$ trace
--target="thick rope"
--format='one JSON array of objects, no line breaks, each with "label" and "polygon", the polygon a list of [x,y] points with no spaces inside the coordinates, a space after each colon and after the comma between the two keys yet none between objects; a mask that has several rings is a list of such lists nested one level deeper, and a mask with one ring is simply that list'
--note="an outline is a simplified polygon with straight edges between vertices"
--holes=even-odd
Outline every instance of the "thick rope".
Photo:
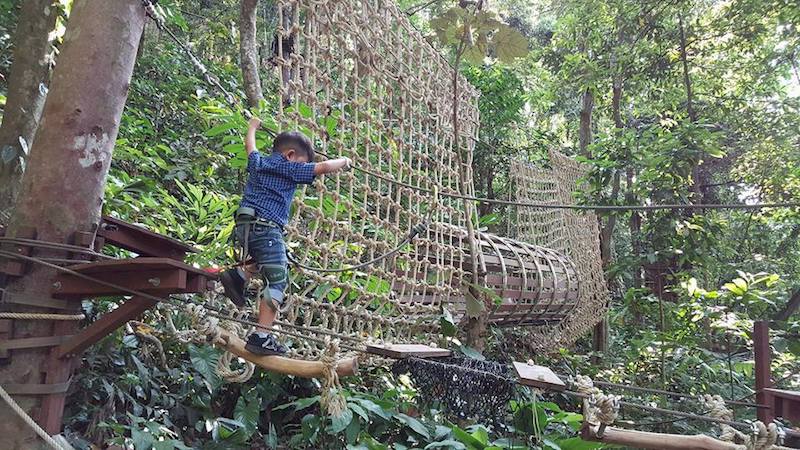
[{"label": "thick rope", "polygon": [[62,314],[32,313],[1,312],[0,312],[0,319],[34,320],[66,321],[78,321],[86,319],[84,314],[71,314],[73,315]]},{"label": "thick rope", "polygon": [[54,439],[37,424],[17,403],[6,391],[0,384],[0,396],[19,417],[30,427],[34,430],[39,437],[43,440],[52,448],[56,450],[73,450],[64,446],[63,446]]},{"label": "thick rope", "polygon": [[576,378],[576,386],[579,393],[587,395],[589,397],[584,399],[584,420],[590,423],[603,425],[607,426],[613,424],[618,417],[621,397],[616,395],[605,395],[599,388],[595,387],[593,381],[587,376],[578,375]]},{"label": "thick rope", "polygon": [[[771,423],[766,425],[760,421],[757,421],[752,424],[752,433],[748,435],[724,423],[720,423],[720,440],[742,444],[746,446],[747,450],[788,450],[788,447],[781,446],[784,434],[781,428],[775,423]],[[727,407],[721,396],[717,395],[706,395],[702,397],[705,405],[709,410],[709,415],[712,417],[725,420],[732,420],[733,416],[733,412]]]},{"label": "thick rope", "polygon": [[324,367],[324,379],[321,387],[320,400],[320,405],[330,416],[335,417],[341,416],[343,412],[347,409],[346,401],[342,393],[342,387],[336,369],[338,365],[339,341],[327,338],[326,341],[326,349],[320,360]]}]

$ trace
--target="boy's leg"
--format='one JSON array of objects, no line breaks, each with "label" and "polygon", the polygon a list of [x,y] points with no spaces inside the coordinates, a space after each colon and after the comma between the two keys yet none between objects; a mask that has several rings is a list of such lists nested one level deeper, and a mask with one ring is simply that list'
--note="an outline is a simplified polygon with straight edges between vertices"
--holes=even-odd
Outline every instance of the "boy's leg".
[{"label": "boy's leg", "polygon": [[250,242],[250,252],[258,263],[259,273],[265,284],[260,296],[258,316],[258,324],[265,328],[257,328],[255,332],[248,337],[246,349],[253,353],[263,355],[272,355],[286,353],[286,349],[280,344],[272,333],[267,330],[273,325],[284,297],[284,292],[288,283],[287,261],[285,247],[281,230],[276,228],[268,228],[261,230],[254,228]]}]

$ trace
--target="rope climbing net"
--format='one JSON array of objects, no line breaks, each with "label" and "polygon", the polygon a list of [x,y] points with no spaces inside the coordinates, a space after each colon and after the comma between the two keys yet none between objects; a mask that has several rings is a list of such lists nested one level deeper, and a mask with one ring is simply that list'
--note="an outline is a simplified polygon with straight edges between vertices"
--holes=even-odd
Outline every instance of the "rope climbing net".
[{"label": "rope climbing net", "polygon": [[[535,245],[551,249],[568,256],[574,264],[580,281],[577,305],[562,322],[537,329],[534,333],[536,345],[544,349],[552,349],[568,346],[588,331],[605,316],[610,295],[604,280],[600,255],[599,228],[597,217],[594,212],[562,209],[544,209],[518,207],[517,211],[516,232],[517,238]],[[517,200],[521,202],[532,202],[556,204],[575,204],[573,193],[581,189],[581,183],[586,174],[586,169],[577,161],[556,151],[550,151],[550,168],[538,167],[526,162],[513,162],[510,171],[512,180],[516,187]]]},{"label": "rope climbing net", "polygon": [[[423,38],[391,0],[279,0],[277,54],[274,59],[280,79],[282,104],[277,120],[280,130],[299,130],[310,136],[323,155],[351,157],[362,169],[329,176],[296,197],[289,227],[290,241],[300,244],[292,250],[293,258],[305,266],[333,268],[356,266],[401,246],[400,251],[358,270],[336,274],[308,270],[291,274],[294,288],[284,307],[286,322],[327,329],[364,340],[392,341],[425,339],[425,335],[434,331],[440,306],[456,301],[469,268],[466,220],[470,215],[462,200],[434,194],[438,192],[472,196],[469,156],[478,124],[477,93],[464,79],[456,96],[452,89],[453,68]],[[313,341],[292,341],[292,350],[297,356],[318,357],[324,349]],[[410,245],[400,246],[404,237],[419,224],[427,225]],[[459,111],[459,137],[454,139],[453,113],[454,101]],[[469,182],[461,183],[462,173]]]}]

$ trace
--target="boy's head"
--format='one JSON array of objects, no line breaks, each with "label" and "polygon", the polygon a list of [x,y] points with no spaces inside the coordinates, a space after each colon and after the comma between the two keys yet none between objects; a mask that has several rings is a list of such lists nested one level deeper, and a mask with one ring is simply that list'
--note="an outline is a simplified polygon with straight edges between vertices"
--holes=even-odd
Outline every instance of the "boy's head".
[{"label": "boy's head", "polygon": [[310,140],[302,133],[295,131],[287,131],[277,135],[273,143],[273,152],[281,154],[289,160],[296,162],[312,162],[314,159],[314,149]]}]

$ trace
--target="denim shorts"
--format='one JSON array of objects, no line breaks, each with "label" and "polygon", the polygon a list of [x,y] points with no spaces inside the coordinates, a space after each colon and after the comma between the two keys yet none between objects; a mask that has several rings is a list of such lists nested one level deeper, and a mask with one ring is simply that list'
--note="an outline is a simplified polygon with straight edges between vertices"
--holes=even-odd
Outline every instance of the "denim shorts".
[{"label": "denim shorts", "polygon": [[[264,286],[272,298],[278,305],[282,305],[285,295],[285,291],[288,285],[288,263],[285,244],[282,229],[276,226],[270,226],[258,224],[250,225],[237,225],[235,229],[236,236],[239,242],[243,243],[245,227],[250,226],[248,248],[249,256],[255,260],[260,274],[264,282]],[[265,297],[265,292],[260,296]]]}]

